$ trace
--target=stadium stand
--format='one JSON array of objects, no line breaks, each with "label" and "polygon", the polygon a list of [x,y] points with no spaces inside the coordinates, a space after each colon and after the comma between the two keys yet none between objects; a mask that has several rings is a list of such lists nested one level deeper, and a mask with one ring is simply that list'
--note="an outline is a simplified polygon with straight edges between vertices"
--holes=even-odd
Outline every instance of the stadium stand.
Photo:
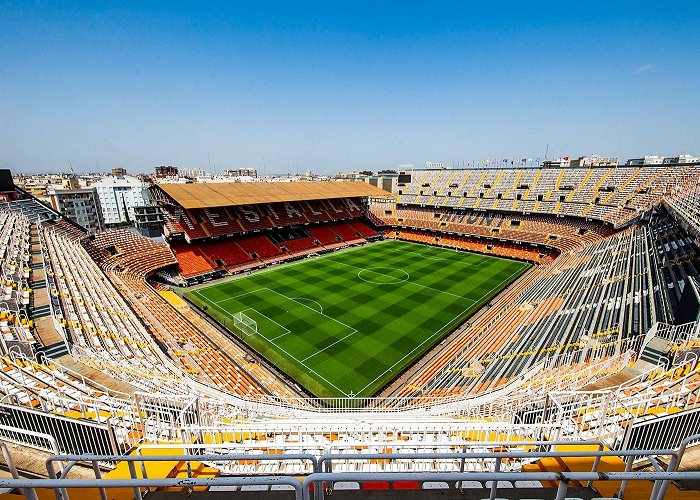
[{"label": "stadium stand", "polygon": [[[187,186],[160,193],[168,211],[168,245],[121,229],[92,235],[25,197],[0,207],[0,268],[3,274],[2,351],[0,358],[0,440],[66,456],[49,459],[48,468],[60,476],[90,453],[107,470],[98,486],[111,487],[113,479],[146,477],[113,498],[130,498],[153,493],[212,494],[223,489],[257,498],[291,486],[295,494],[412,494],[422,498],[459,493],[471,498],[623,498],[698,498],[698,492],[678,489],[700,475],[683,458],[700,439],[700,330],[692,296],[697,278],[698,167],[684,165],[577,169],[491,169],[416,171],[394,201],[355,191],[347,197],[332,185],[327,198],[289,199],[282,187],[254,188],[245,204],[228,205],[226,200],[177,205]],[[525,260],[538,264],[508,286],[377,397],[319,400],[307,397],[268,365],[155,280],[162,273],[193,277],[257,267],[376,238],[389,237]],[[44,354],[45,343],[36,326],[34,300],[44,287],[51,319],[80,370],[71,369]],[[13,478],[2,485],[23,490],[28,497],[41,483]],[[95,483],[61,480],[72,496]],[[99,382],[84,375],[83,368],[99,369],[107,377]],[[655,472],[630,472],[651,462]],[[44,271],[45,283],[33,279]]]},{"label": "stadium stand", "polygon": [[[370,195],[385,197],[389,194],[365,183],[335,183],[324,187],[333,194],[333,198],[319,199],[317,190],[309,191],[305,183],[287,185],[284,195],[285,201],[275,201],[280,197],[269,192],[271,188],[253,186],[253,194],[248,193],[243,199],[257,202],[235,204],[236,198],[218,202],[222,206],[214,206],[204,198],[207,194],[220,196],[207,188],[193,187],[194,194],[187,193],[188,189],[156,186],[153,197],[162,201],[166,220],[165,232],[172,250],[177,257],[180,275],[192,284],[224,272],[236,273],[307,255],[336,249],[348,245],[359,244],[382,236],[360,219],[366,212],[366,197]],[[238,194],[238,187],[219,188],[232,189]]]},{"label": "stadium stand", "polygon": [[179,270],[183,277],[189,277],[209,273],[215,270],[217,266],[211,258],[201,249],[197,246],[183,243],[172,243],[171,248],[177,257]]},{"label": "stadium stand", "polygon": [[[237,242],[228,241],[212,241],[200,244],[200,247],[215,264],[219,261],[218,265],[228,268],[240,267],[255,262],[257,260],[244,250]],[[179,250],[173,245],[173,252],[179,256]]]},{"label": "stadium stand", "polygon": [[[182,366],[185,372],[195,376],[200,381],[224,388],[232,393],[244,396],[267,393],[267,389],[242,367],[244,355],[241,350],[228,341],[212,327],[193,323],[187,315],[182,314],[148,284],[145,278],[156,268],[176,263],[167,246],[136,235],[128,231],[112,231],[98,234],[94,239],[88,239],[86,245],[91,248],[96,260],[110,276],[134,309],[149,317],[152,334]],[[242,361],[235,361],[234,354]],[[264,374],[265,378],[272,380],[269,375]]]},{"label": "stadium stand", "polygon": [[412,171],[411,182],[398,185],[398,203],[408,205],[506,211],[510,212],[550,214],[595,219],[618,227],[631,221],[658,202],[677,185],[697,176],[700,171],[698,165],[684,165],[673,168],[663,166],[588,168],[482,169],[472,169],[456,171]]},{"label": "stadium stand", "polygon": [[295,202],[252,204],[223,207],[219,208],[187,209],[165,205],[166,229],[169,235],[183,235],[188,242],[214,236],[227,236],[311,222],[320,222],[358,217],[362,215],[361,202],[356,197],[336,200],[314,200],[313,204],[309,202]]},{"label": "stadium stand", "polygon": [[497,240],[483,239],[467,236],[457,236],[424,230],[402,229],[394,231],[387,231],[387,237],[421,243],[482,253],[491,255],[495,255],[544,264],[548,263],[554,260],[558,254],[555,250],[545,247],[539,248],[517,243],[509,243]]}]

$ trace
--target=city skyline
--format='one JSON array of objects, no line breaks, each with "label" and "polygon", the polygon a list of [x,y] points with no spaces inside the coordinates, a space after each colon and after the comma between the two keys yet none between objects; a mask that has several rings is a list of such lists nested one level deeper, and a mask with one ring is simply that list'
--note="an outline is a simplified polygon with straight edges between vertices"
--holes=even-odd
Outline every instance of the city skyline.
[{"label": "city skyline", "polygon": [[266,174],[311,170],[323,174],[354,170],[379,170],[407,163],[478,161],[483,158],[537,158],[597,154],[629,158],[647,154],[672,155],[697,152],[698,128],[691,119],[700,109],[700,96],[695,89],[700,70],[700,35],[692,28],[700,16],[700,9],[693,2],[672,2],[661,6],[653,2],[593,3],[582,5],[500,3],[485,5],[448,2],[421,6],[387,3],[380,9],[368,4],[263,3],[244,7],[227,4],[103,3],[98,5],[3,2],[0,30],[0,167],[20,173],[74,170],[79,173],[123,166],[132,173],[149,172],[161,164],[218,171],[247,166]]}]

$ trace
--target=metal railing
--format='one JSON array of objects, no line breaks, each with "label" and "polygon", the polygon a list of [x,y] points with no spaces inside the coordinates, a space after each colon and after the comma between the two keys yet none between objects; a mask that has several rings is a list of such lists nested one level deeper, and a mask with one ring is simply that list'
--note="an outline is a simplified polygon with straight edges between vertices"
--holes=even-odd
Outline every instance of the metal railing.
[{"label": "metal railing", "polygon": [[[307,453],[289,454],[214,454],[210,453],[155,455],[151,456],[55,455],[48,457],[46,462],[49,479],[19,479],[7,447],[2,448],[9,470],[14,471],[12,479],[0,479],[0,488],[22,488],[27,499],[36,500],[35,488],[53,489],[57,500],[69,500],[68,488],[89,488],[99,490],[101,500],[108,499],[107,490],[111,488],[132,488],[135,500],[142,500],[144,494],[155,488],[185,488],[190,494],[197,487],[253,485],[274,485],[294,490],[295,498],[322,500],[340,481],[369,482],[380,481],[390,483],[398,481],[453,483],[447,488],[459,490],[469,481],[478,482],[481,489],[488,491],[491,499],[495,499],[502,481],[544,481],[556,483],[557,499],[564,499],[570,486],[575,481],[589,488],[596,482],[613,482],[617,498],[624,499],[629,481],[653,481],[649,499],[663,499],[672,480],[700,480],[700,471],[679,472],[678,468],[687,447],[700,439],[699,433],[684,439],[678,449],[609,451],[600,442],[578,442],[581,447],[598,446],[595,450],[559,450],[556,442],[539,442],[527,443],[533,449],[522,450],[502,449],[456,453],[369,453],[316,455]],[[313,470],[301,481],[289,475],[233,477],[235,476],[196,478],[190,462],[205,463],[252,461],[307,461]],[[456,470],[408,472],[333,472],[333,463],[346,460],[371,462],[378,460],[391,462],[450,461]],[[591,463],[591,470],[574,472],[525,472],[521,470],[502,470],[504,466],[513,461],[524,463],[544,458],[587,458]],[[185,462],[187,477],[181,478],[148,477],[146,463],[171,461]],[[104,479],[98,464],[105,461],[114,461],[128,464],[129,479]],[[95,479],[68,479],[67,475],[77,463],[91,464],[95,475]],[[624,471],[604,472],[599,469],[602,459],[615,456],[624,463]],[[655,467],[655,472],[631,472],[632,460],[638,456],[645,456]],[[481,471],[465,472],[465,462],[479,460],[487,466]],[[666,471],[661,469],[659,456],[671,457]],[[136,467],[140,467],[141,479]]]}]

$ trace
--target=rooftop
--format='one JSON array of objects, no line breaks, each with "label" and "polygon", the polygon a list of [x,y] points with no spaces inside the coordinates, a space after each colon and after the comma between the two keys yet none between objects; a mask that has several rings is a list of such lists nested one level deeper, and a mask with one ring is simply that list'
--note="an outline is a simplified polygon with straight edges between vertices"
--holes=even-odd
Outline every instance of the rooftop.
[{"label": "rooftop", "polygon": [[388,192],[364,182],[286,182],[264,183],[231,183],[197,184],[161,184],[156,187],[164,192],[177,203],[186,209],[190,209],[268,203],[356,197],[388,197],[393,195]]}]

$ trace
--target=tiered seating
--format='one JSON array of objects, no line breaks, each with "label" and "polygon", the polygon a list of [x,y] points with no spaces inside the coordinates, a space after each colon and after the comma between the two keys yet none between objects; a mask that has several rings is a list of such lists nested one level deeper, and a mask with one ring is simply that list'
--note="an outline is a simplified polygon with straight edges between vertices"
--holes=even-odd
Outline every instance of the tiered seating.
[{"label": "tiered seating", "polygon": [[339,222],[329,226],[341,239],[347,242],[352,242],[362,240],[362,236],[350,223],[346,222]]},{"label": "tiered seating", "polygon": [[79,242],[86,236],[72,225],[60,221],[45,223],[42,228],[42,249],[45,261],[51,265],[47,270],[47,281],[57,321],[67,337],[77,349],[74,353],[93,365],[146,390],[159,390],[169,392],[178,392],[184,389],[179,384],[173,370],[164,364],[148,332]]},{"label": "tiered seating", "polygon": [[33,323],[28,316],[28,307],[30,303],[32,290],[29,285],[31,273],[30,264],[30,220],[20,211],[0,211],[0,275],[2,279],[0,286],[0,333],[4,341],[1,346],[8,348],[14,342],[33,345],[36,341],[33,332]]},{"label": "tiered seating", "polygon": [[525,169],[479,169],[436,171],[413,171],[411,184],[399,185],[398,203],[402,205],[467,208],[528,213],[557,214],[597,219],[618,226],[636,218],[638,213],[651,207],[681,179],[691,178],[700,174],[700,167],[694,166],[654,166],[636,167],[620,166],[612,168],[577,168],[555,169],[547,168]]},{"label": "tiered seating", "polygon": [[256,205],[245,205],[238,207],[236,213],[238,217],[238,221],[243,229],[247,232],[257,231],[274,227],[274,225],[270,218],[259,209],[263,208]]},{"label": "tiered seating", "polygon": [[216,264],[197,246],[184,243],[172,243],[171,248],[177,257],[180,273],[185,277],[194,276],[211,272],[217,269]]},{"label": "tiered seating", "polygon": [[299,238],[301,239],[296,239],[285,241],[277,245],[281,251],[281,247],[285,247],[287,251],[291,254],[302,252],[309,249],[316,249],[316,244],[312,238]]},{"label": "tiered seating", "polygon": [[[202,239],[196,242],[187,243],[172,241],[171,248],[177,257],[181,276],[187,279],[197,280],[204,274],[216,272],[238,272],[270,263],[321,251],[328,251],[348,244],[364,242],[366,238],[376,238],[382,235],[360,220],[341,221],[318,225],[306,222],[302,225],[291,225],[303,212],[297,211],[294,204],[284,208],[285,203],[255,206],[256,211],[247,213],[250,218],[254,218],[252,214],[269,213],[265,217],[274,221],[282,227],[270,229],[262,233],[238,235],[231,238],[212,240]],[[272,214],[274,209],[279,211],[282,206],[286,212],[278,212],[277,220]],[[317,210],[322,206],[323,202],[317,202],[317,206],[312,205],[309,209]],[[328,219],[327,213],[324,217]]]},{"label": "tiered seating", "polygon": [[[145,245],[151,246],[154,252],[159,252],[167,258],[170,254],[166,246],[135,235],[127,231],[116,231],[100,234],[89,243],[93,254],[101,255],[99,261],[105,272],[109,274],[132,306],[144,317],[149,319],[152,334],[169,349],[170,353],[179,363],[183,370],[203,382],[210,383],[241,396],[264,394],[265,390],[232,356],[244,359],[245,353],[210,326],[202,322],[195,325],[190,318],[176,309],[149,285],[144,278],[156,268],[146,268],[140,264],[140,255],[127,250]],[[115,247],[120,250],[116,254],[109,250]]]},{"label": "tiered seating", "polygon": [[276,204],[266,204],[262,207],[262,211],[268,215],[270,220],[275,227],[280,227],[307,222],[307,220],[303,212],[303,205],[296,203],[278,203]]},{"label": "tiered seating", "polygon": [[[624,355],[635,338],[664,316],[664,284],[656,270],[660,261],[683,265],[695,259],[678,227],[660,216],[649,225],[611,234],[591,223],[583,237],[575,232],[580,225],[535,216],[502,218],[496,227],[481,213],[462,219],[453,211],[428,211],[414,210],[403,213],[431,230],[394,229],[394,236],[410,235],[423,242],[469,248],[473,245],[487,245],[484,251],[504,251],[524,259],[529,247],[500,241],[488,244],[471,237],[445,233],[444,228],[474,227],[488,235],[502,237],[500,230],[556,237],[565,250],[559,257],[537,250],[541,263],[493,300],[491,308],[470,319],[449,345],[409,378],[402,395],[416,395],[416,405],[442,396],[484,392],[495,387],[510,389],[501,396],[460,403],[447,410],[436,408],[434,415],[451,415],[442,419],[430,417],[433,406],[426,404],[408,418],[376,418],[377,407],[358,417],[315,406],[304,399],[291,399],[292,391],[257,363],[246,360],[246,353],[191,310],[174,308],[145,278],[162,267],[177,265],[167,246],[126,231],[102,233],[91,239],[76,227],[64,222],[46,222],[41,227],[41,247],[47,266],[47,281],[58,322],[72,341],[76,357],[142,389],[141,404],[163,392],[163,404],[136,408],[128,401],[60,366],[20,357],[0,356],[0,390],[9,402],[65,416],[107,422],[115,431],[119,445],[176,437],[187,443],[215,443],[228,451],[242,449],[284,455],[300,449],[318,454],[332,447],[342,452],[459,451],[484,448],[484,441],[506,441],[512,447],[528,448],[527,441],[541,438],[549,428],[520,423],[525,408],[541,408],[544,393],[598,381],[598,375],[617,373],[632,360]],[[580,402],[562,407],[560,432],[597,438],[622,429],[632,420],[672,414],[698,404],[700,373],[692,360],[700,345],[698,339],[684,339],[671,370],[656,369],[602,394],[576,393],[569,399]],[[340,461],[336,471],[452,470],[461,466],[458,459],[425,462],[392,460]],[[288,252],[303,251],[319,237],[284,239],[300,246],[292,249],[267,233],[245,236],[263,246],[287,247]],[[287,466],[250,461],[247,473],[304,473],[298,461]],[[554,191],[567,177],[542,174],[533,180]],[[353,221],[333,225],[356,239],[360,230]],[[217,398],[216,387],[254,401]],[[577,357],[594,348],[606,353],[593,361]],[[201,398],[201,386],[181,376],[181,371],[210,386]],[[486,172],[482,177],[497,186],[504,176]],[[675,269],[671,278],[677,287],[685,277]],[[394,401],[394,412],[411,405],[402,399]],[[476,460],[468,460],[467,471],[484,466]],[[452,173],[435,175],[449,186]],[[0,210],[0,243],[6,220]],[[201,424],[215,428],[203,438]],[[195,426],[184,407],[197,413]],[[266,388],[285,399],[266,397]],[[275,234],[302,234],[301,228]],[[23,242],[22,229],[10,235]],[[241,246],[231,259],[244,258]],[[333,243],[328,232],[319,231],[323,238]],[[394,489],[416,485],[392,483]],[[503,467],[514,467],[513,461],[503,461]],[[503,450],[491,444],[486,449]]]},{"label": "tiered seating", "polygon": [[166,235],[174,235],[183,234],[186,240],[190,241],[194,239],[208,237],[207,233],[201,225],[193,216],[188,214],[184,209],[177,207],[173,208],[169,207],[163,207],[165,219],[165,225],[164,229]]},{"label": "tiered seating", "polygon": [[350,223],[350,226],[363,236],[367,238],[379,236],[377,232],[369,226],[363,222],[358,220],[359,221],[354,221]]},{"label": "tiered seating", "polygon": [[326,225],[320,225],[318,226],[314,226],[307,229],[310,234],[315,238],[323,245],[335,244],[342,239],[332,230],[330,226]]},{"label": "tiered seating", "polygon": [[403,229],[395,231],[388,231],[387,236],[408,241],[413,241],[427,244],[447,247],[529,261],[541,264],[548,264],[556,258],[558,252],[545,248],[539,249],[518,244],[492,240],[479,239],[467,236],[456,236],[427,231],[420,231],[409,229]]},{"label": "tiered seating", "polygon": [[447,393],[466,391],[480,392],[503,384],[547,356],[579,347],[583,336],[592,336],[602,342],[610,338],[632,338],[645,331],[657,320],[666,318],[656,269],[647,258],[651,251],[648,229],[638,228],[612,236],[569,254],[564,254],[547,268],[535,270],[536,279],[526,279],[514,288],[518,291],[501,295],[499,303],[478,319],[467,324],[463,332],[445,353],[407,385],[407,391],[418,388],[443,391]]},{"label": "tiered seating", "polygon": [[231,218],[225,208],[207,208],[200,211],[194,211],[198,214],[202,221],[202,226],[208,235],[213,236],[218,236],[236,234],[242,232],[243,229],[237,221]]},{"label": "tiered seating", "polygon": [[681,312],[680,299],[683,291],[691,279],[700,280],[700,257],[692,240],[675,220],[660,209],[651,215],[649,224],[651,241],[650,248],[655,249],[655,253],[650,256],[661,270],[670,301],[668,309],[677,315]]},{"label": "tiered seating", "polygon": [[386,223],[399,227],[422,228],[438,231],[532,243],[553,247],[563,251],[571,251],[598,240],[602,237],[611,233],[610,229],[598,223],[590,222],[576,222],[569,219],[536,215],[507,215],[499,213],[477,212],[470,210],[452,210],[402,207],[394,210],[391,217],[387,218]]},{"label": "tiered seating", "polygon": [[52,209],[32,197],[27,199],[17,199],[10,202],[6,201],[0,202],[0,210],[19,213],[23,215],[31,221],[40,220],[48,220],[57,219],[60,215]]},{"label": "tiered seating", "polygon": [[241,205],[226,207],[186,210],[180,207],[164,206],[166,236],[174,236],[183,235],[188,242],[213,236],[224,236],[307,223],[356,218],[362,215],[362,203],[357,199],[347,198],[346,199],[322,200],[295,202],[271,203],[256,205]]},{"label": "tiered seating", "polygon": [[151,272],[155,269],[173,265],[176,261],[168,247],[152,239],[137,237],[129,231],[120,230],[99,233],[92,237],[86,249],[97,262],[101,261],[107,256],[120,255],[122,263],[127,264],[133,272],[146,274]]},{"label": "tiered seating", "polygon": [[115,403],[114,398],[123,396],[86,378],[63,367],[56,362],[48,363],[40,363],[24,356],[16,356],[12,358],[8,356],[0,357],[0,391],[13,396],[18,404],[56,413],[74,412],[79,403],[90,404],[111,405]]},{"label": "tiered seating", "polygon": [[281,255],[282,251],[276,246],[265,236],[247,236],[236,241],[243,250],[252,256],[253,254],[262,259],[272,258]]},{"label": "tiered seating", "polygon": [[235,240],[227,240],[221,241],[211,241],[200,243],[199,246],[213,262],[221,261],[225,267],[233,267],[248,264],[257,260],[252,257],[237,244]]},{"label": "tiered seating", "polygon": [[683,179],[678,179],[674,191],[668,196],[664,200],[669,209],[681,223],[692,235],[696,241],[700,241],[700,176],[694,176]]},{"label": "tiered seating", "polygon": [[326,208],[323,204],[322,200],[309,200],[307,201],[300,202],[301,207],[303,210],[306,219],[310,222],[324,222],[329,220],[328,214],[326,212]]},{"label": "tiered seating", "polygon": [[322,202],[330,219],[335,220],[357,217],[361,215],[362,211],[360,205],[351,199],[336,199],[330,200],[323,200]]}]

